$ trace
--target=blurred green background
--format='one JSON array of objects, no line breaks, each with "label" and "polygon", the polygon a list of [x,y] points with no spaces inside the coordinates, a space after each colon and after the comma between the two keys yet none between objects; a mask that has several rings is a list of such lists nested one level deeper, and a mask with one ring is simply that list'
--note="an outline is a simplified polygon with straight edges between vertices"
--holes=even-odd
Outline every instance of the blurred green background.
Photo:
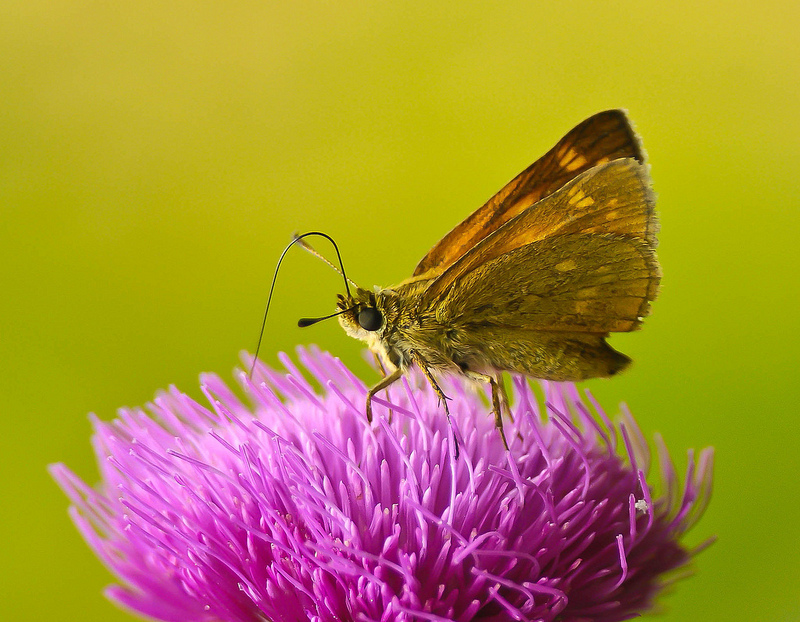
[{"label": "blurred green background", "polygon": [[[664,599],[664,621],[727,620],[800,621],[800,468],[798,396],[800,97],[800,11],[796,2],[553,2],[0,2],[0,281],[0,390],[2,394],[0,620],[130,620],[99,594],[111,580],[66,518],[66,500],[45,473],[45,464],[62,460],[90,481],[97,479],[86,413],[112,418],[118,406],[142,404],[171,382],[198,398],[197,375],[212,370],[229,379],[240,349],[254,349],[272,269],[292,231],[325,230],[339,241],[349,274],[365,287],[403,280],[431,245],[586,116],[609,107],[627,107],[650,155],[662,223],[660,255],[665,273],[662,292],[643,331],[611,340],[637,363],[624,377],[590,384],[608,408],[627,400],[648,436],[660,430],[674,453],[713,444],[717,450],[716,488],[709,513],[687,540],[691,545],[717,533],[720,541],[696,560],[699,572]],[[360,361],[360,348],[331,321],[302,331],[293,326],[299,316],[329,313],[341,284],[336,274],[299,250],[287,258],[265,337],[264,359],[275,363],[275,352],[314,341],[371,375]]]}]

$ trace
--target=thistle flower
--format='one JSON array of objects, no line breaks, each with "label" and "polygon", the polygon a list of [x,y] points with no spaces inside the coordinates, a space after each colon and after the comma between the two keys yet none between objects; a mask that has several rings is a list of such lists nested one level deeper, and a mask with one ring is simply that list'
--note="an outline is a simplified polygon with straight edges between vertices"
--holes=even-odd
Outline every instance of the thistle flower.
[{"label": "thistle flower", "polygon": [[[246,405],[215,375],[202,376],[202,389],[211,404],[211,411],[172,388],[143,410],[122,410],[110,424],[94,419],[94,445],[103,481],[92,489],[61,464],[51,467],[54,477],[72,501],[71,516],[88,544],[120,581],[105,592],[117,604],[153,619],[178,622],[311,621],[614,621],[632,618],[650,608],[658,591],[684,569],[694,553],[678,542],[705,510],[711,490],[712,452],[706,448],[695,463],[691,453],[685,483],[681,484],[662,442],[657,443],[661,480],[659,496],[645,482],[650,452],[632,418],[623,410],[623,421],[615,426],[590,396],[584,400],[572,384],[543,383],[537,393],[524,378],[513,378],[513,423],[505,423],[511,451],[506,453],[483,398],[456,378],[443,380],[454,424],[450,428],[428,383],[412,374],[376,402],[376,420],[370,427],[364,415],[365,387],[346,367],[326,353],[300,349],[298,357],[322,389],[317,391],[285,355],[286,376],[259,364],[252,383],[242,371],[238,377],[252,405]],[[453,459],[453,438],[459,438],[460,457]]]}]

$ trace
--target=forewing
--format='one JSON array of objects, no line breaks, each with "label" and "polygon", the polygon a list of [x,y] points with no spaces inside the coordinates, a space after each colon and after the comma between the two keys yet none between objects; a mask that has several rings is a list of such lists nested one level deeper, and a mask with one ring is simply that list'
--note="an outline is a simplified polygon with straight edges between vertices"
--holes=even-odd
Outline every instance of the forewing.
[{"label": "forewing", "polygon": [[480,208],[458,225],[436,244],[420,262],[414,272],[415,276],[434,269],[442,271],[462,256],[477,243],[536,202],[552,193],[585,171],[604,163],[620,158],[632,158],[643,164],[644,156],[639,141],[623,110],[609,110],[595,115],[582,122],[561,139],[555,147],[521,173]]},{"label": "forewing", "polygon": [[424,304],[433,304],[438,299],[447,295],[450,288],[467,274],[479,269],[482,265],[516,249],[547,238],[579,233],[614,234],[639,239],[650,249],[655,249],[657,224],[655,214],[655,202],[646,166],[633,159],[618,159],[587,171],[516,216],[477,244],[430,283],[423,296]]},{"label": "forewing", "polygon": [[657,294],[660,272],[653,248],[644,239],[612,234],[573,233],[544,239],[513,250],[485,263],[456,282],[446,296],[436,302],[434,309],[436,317],[449,326],[466,328],[494,326],[524,330],[584,332],[594,333],[623,332],[635,329],[649,312],[649,303]]}]

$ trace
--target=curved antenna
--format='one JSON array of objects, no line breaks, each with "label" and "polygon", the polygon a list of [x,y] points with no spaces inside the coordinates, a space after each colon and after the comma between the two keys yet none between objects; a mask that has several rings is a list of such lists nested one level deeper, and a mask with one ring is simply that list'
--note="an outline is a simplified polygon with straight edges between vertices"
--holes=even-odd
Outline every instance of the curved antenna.
[{"label": "curved antenna", "polygon": [[355,287],[359,287],[356,283],[344,275],[343,271],[337,267],[329,260],[317,251],[309,244],[305,241],[301,241],[300,237],[294,234],[294,238],[301,247],[308,252],[322,261],[342,276]]},{"label": "curved antenna", "polygon": [[336,252],[338,261],[341,268],[341,275],[343,276],[348,297],[351,297],[348,280],[345,272],[338,246],[332,238],[323,232],[312,231],[299,235],[295,235],[293,239],[286,247],[281,254],[274,273],[262,322],[261,330],[259,336],[255,353],[249,374],[251,379],[257,361],[265,327],[268,313],[276,282],[278,273],[282,262],[289,249],[304,238],[310,236],[319,236],[324,238],[331,242]]}]

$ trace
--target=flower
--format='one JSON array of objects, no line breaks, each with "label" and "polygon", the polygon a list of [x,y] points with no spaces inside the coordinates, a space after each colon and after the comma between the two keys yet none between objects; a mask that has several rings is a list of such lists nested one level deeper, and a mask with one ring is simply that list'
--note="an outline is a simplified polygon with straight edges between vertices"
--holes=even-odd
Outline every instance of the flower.
[{"label": "flower", "polygon": [[[107,596],[119,605],[158,620],[187,622],[294,621],[581,621],[608,622],[632,618],[651,607],[656,593],[685,567],[694,553],[678,541],[706,509],[711,489],[712,451],[702,451],[681,485],[662,442],[657,443],[662,492],[655,497],[645,480],[650,455],[639,429],[623,408],[622,421],[614,426],[590,395],[584,400],[572,384],[542,383],[537,391],[523,378],[513,378],[513,423],[505,423],[511,452],[505,452],[484,398],[456,377],[443,379],[453,421],[451,429],[431,387],[414,373],[388,390],[388,400],[376,398],[376,418],[371,427],[364,416],[365,386],[340,361],[315,349],[297,351],[318,390],[287,357],[280,357],[288,376],[259,364],[252,382],[242,371],[237,376],[253,406],[246,405],[215,375],[201,377],[210,410],[173,388],[157,396],[148,410],[122,410],[110,424],[94,418],[94,444],[103,480],[97,489],[88,486],[61,464],[50,471],[72,501],[71,515],[83,537],[121,583],[107,589]],[[453,438],[459,438],[460,455],[454,459]]]}]

